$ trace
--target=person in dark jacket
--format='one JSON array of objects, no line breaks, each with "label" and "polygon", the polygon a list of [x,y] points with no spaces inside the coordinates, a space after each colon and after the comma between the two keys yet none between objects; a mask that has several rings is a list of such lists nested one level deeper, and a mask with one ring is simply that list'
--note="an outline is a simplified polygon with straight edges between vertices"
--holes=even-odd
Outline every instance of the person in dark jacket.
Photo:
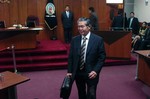
[{"label": "person in dark jacket", "polygon": [[79,18],[77,22],[78,24],[78,30],[80,34],[72,39],[69,56],[68,63],[68,71],[67,76],[73,77],[72,78],[72,80],[75,80],[77,87],[78,91],[79,99],[96,99],[96,93],[97,85],[99,81],[99,75],[104,63],[106,55],[104,46],[104,42],[102,37],[98,36],[91,32],[91,26],[89,18]]},{"label": "person in dark jacket", "polygon": [[137,19],[134,15],[134,12],[131,12],[130,14],[130,18],[128,20],[128,28],[132,30],[132,34],[134,35],[138,35],[140,26],[139,24],[138,17]]},{"label": "person in dark jacket", "polygon": [[92,26],[92,30],[98,31],[99,30],[98,17],[96,13],[94,8],[93,7],[89,7],[89,11],[90,17],[89,18]]},{"label": "person in dark jacket", "polygon": [[72,38],[72,34],[73,24],[74,17],[72,12],[70,10],[69,5],[66,5],[65,10],[62,14],[61,17],[63,27],[64,31],[64,35],[65,43],[70,43]]},{"label": "person in dark jacket", "polygon": [[118,15],[113,18],[112,27],[113,30],[122,30],[123,29],[123,25],[124,19],[121,11],[118,11]]},{"label": "person in dark jacket", "polygon": [[150,29],[148,28],[147,27],[147,22],[143,22],[142,25],[142,27],[140,27],[139,34],[135,36],[132,42],[133,44],[133,49],[131,50],[146,50],[147,48],[146,44],[147,45],[150,44]]}]

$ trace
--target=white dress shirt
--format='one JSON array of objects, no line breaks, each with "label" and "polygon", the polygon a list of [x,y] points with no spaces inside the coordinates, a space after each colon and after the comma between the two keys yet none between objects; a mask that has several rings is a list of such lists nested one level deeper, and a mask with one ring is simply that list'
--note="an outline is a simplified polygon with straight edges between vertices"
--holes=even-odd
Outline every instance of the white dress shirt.
[{"label": "white dress shirt", "polygon": [[91,33],[90,32],[85,36],[82,35],[81,46],[83,42],[83,38],[86,37],[86,43],[84,56],[84,61],[86,61],[86,55],[88,44]]},{"label": "white dress shirt", "polygon": [[132,24],[133,18],[130,19],[129,27],[130,29]]},{"label": "white dress shirt", "polygon": [[69,18],[69,11],[66,11],[67,18]]}]

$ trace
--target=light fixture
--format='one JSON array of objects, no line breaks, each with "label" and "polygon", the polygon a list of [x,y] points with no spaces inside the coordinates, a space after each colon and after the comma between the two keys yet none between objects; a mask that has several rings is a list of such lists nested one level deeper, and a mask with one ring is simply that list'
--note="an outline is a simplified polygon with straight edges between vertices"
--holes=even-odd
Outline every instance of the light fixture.
[{"label": "light fixture", "polygon": [[10,3],[10,0],[0,0],[0,3]]},{"label": "light fixture", "polygon": [[148,0],[145,0],[145,4],[147,7],[148,3]]}]

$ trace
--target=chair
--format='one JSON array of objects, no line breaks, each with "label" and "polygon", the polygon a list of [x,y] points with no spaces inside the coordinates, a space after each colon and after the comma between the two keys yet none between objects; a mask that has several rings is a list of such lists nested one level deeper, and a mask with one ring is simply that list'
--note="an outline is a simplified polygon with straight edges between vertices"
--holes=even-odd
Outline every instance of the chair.
[{"label": "chair", "polygon": [[36,27],[36,25],[35,21],[27,21],[26,24],[27,27]]},{"label": "chair", "polygon": [[5,28],[6,26],[4,21],[0,21],[0,28]]},{"label": "chair", "polygon": [[150,22],[149,21],[148,26],[150,26]]},{"label": "chair", "polygon": [[[39,18],[37,16],[31,15],[27,17],[26,22],[26,26],[29,27],[34,27],[39,26]],[[40,41],[36,41],[37,44],[40,44]],[[38,32],[37,34],[39,34]]]},{"label": "chair", "polygon": [[[150,50],[150,38],[146,46],[146,50]],[[150,29],[150,22],[148,23],[148,25]],[[150,33],[149,33],[149,36],[150,36]],[[150,31],[149,32],[150,32]]]},{"label": "chair", "polygon": [[31,15],[27,17],[26,22],[26,26],[30,27],[34,27],[39,26],[39,18],[37,16]]},{"label": "chair", "polygon": [[[150,50],[150,43],[149,43],[146,45],[146,50]],[[150,42],[150,41],[149,41]]]}]

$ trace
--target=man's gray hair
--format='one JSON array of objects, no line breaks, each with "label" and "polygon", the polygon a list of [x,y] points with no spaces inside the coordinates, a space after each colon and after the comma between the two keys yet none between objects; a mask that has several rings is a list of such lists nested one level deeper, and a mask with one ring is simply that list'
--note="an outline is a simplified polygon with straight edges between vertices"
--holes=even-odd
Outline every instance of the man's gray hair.
[{"label": "man's gray hair", "polygon": [[87,26],[91,27],[91,23],[89,18],[82,17],[78,19],[77,23],[82,22],[80,21],[85,21],[86,22],[86,26]]}]

